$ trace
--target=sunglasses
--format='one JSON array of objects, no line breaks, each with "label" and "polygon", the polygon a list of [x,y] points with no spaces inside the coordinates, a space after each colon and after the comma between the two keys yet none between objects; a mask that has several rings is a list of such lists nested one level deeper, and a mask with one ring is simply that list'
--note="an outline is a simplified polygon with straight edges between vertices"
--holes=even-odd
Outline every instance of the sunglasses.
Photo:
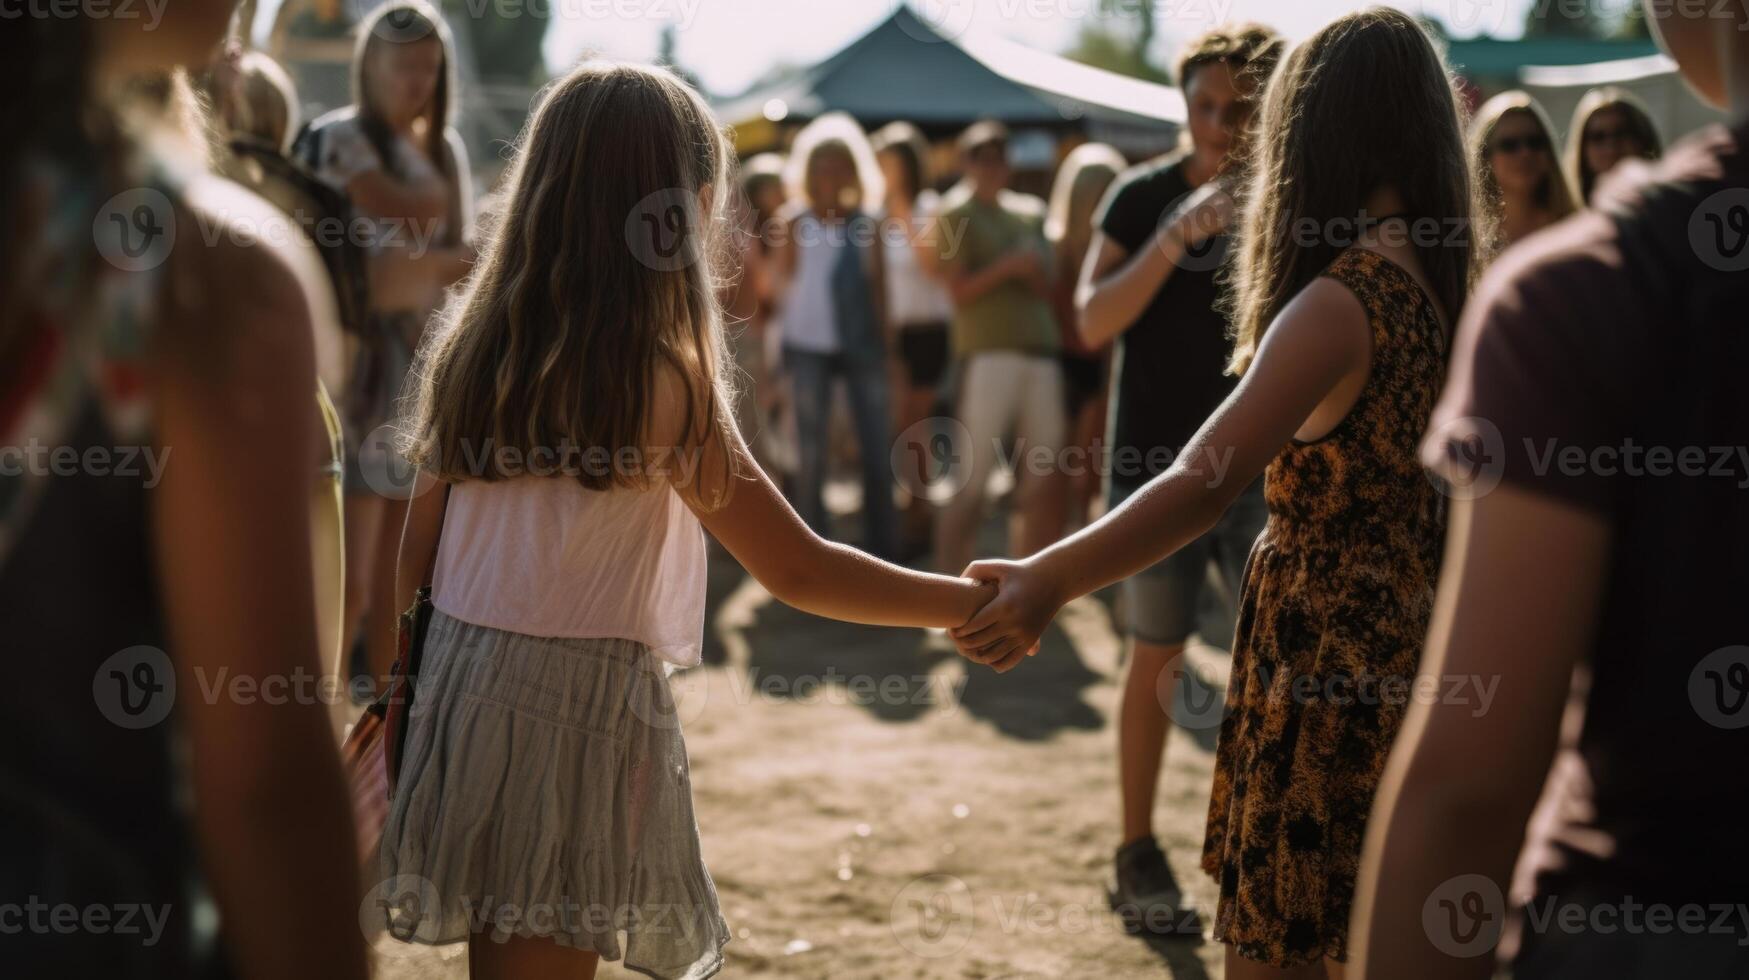
[{"label": "sunglasses", "polygon": [[1539,134],[1503,137],[1494,141],[1491,147],[1491,152],[1512,155],[1521,151],[1538,152],[1546,150],[1549,144],[1547,138]]}]

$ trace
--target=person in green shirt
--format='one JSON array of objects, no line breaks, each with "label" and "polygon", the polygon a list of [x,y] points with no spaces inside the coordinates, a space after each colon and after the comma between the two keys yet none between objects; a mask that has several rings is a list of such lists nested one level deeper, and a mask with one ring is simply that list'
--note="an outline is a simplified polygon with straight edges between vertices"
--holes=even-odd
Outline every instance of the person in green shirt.
[{"label": "person in green shirt", "polygon": [[989,475],[1005,441],[1011,437],[1016,465],[1016,518],[1010,546],[1017,554],[1028,555],[1056,540],[1063,522],[1060,505],[1045,491],[1045,472],[1035,465],[1040,458],[1054,459],[1065,438],[1063,380],[1058,356],[1059,334],[1050,302],[1050,251],[1042,229],[1046,208],[1040,198],[1009,191],[1008,133],[1000,123],[989,121],[973,124],[959,140],[967,179],[936,223],[935,236],[943,274],[953,302],[952,342],[963,367],[956,415],[970,437],[955,463],[954,483],[964,485],[944,507],[937,524],[936,547],[940,568],[957,571],[971,561]]}]

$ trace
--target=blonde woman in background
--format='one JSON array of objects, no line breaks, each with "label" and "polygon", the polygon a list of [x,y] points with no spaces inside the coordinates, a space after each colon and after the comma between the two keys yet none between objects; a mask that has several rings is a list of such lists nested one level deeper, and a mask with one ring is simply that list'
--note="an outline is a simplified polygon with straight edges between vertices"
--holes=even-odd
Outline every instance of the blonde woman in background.
[{"label": "blonde woman in background", "polygon": [[1470,125],[1469,146],[1477,167],[1481,207],[1477,216],[1483,232],[1478,238],[1488,252],[1497,251],[1573,213],[1579,207],[1557,158],[1553,127],[1543,107],[1527,93],[1515,90],[1502,93],[1483,103]]},{"label": "blonde woman in background", "polygon": [[1129,164],[1118,150],[1103,143],[1086,143],[1071,151],[1060,166],[1049,198],[1045,232],[1055,255],[1052,299],[1062,340],[1062,361],[1068,434],[1067,445],[1086,451],[1078,467],[1058,466],[1048,475],[1049,493],[1058,500],[1066,531],[1076,528],[1088,521],[1091,503],[1099,488],[1100,474],[1094,463],[1104,430],[1110,344],[1090,345],[1080,337],[1074,300],[1079,274],[1092,243],[1094,212],[1116,178]]},{"label": "blonde woman in background", "polygon": [[1581,205],[1591,206],[1598,179],[1622,161],[1627,159],[1658,160],[1662,153],[1662,140],[1643,102],[1627,90],[1611,86],[1588,90],[1576,107],[1569,131],[1566,153],[1566,173]]},{"label": "blonde woman in background", "polygon": [[884,558],[897,554],[896,523],[889,458],[891,410],[886,375],[885,261],[872,215],[880,211],[884,183],[861,127],[846,114],[832,113],[813,121],[798,136],[785,172],[791,200],[783,214],[771,270],[784,369],[789,379],[797,434],[798,464],[788,491],[796,509],[810,528],[823,537],[832,537],[823,495],[830,453],[828,434],[834,381],[845,382],[858,443],[863,493],[864,550]]}]

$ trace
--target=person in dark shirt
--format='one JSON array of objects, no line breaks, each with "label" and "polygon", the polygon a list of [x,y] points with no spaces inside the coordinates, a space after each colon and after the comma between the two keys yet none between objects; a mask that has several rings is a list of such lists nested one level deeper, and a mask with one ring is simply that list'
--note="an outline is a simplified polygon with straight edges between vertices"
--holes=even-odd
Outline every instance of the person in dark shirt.
[{"label": "person in dark shirt", "polygon": [[[1749,601],[1749,386],[1749,14],[1662,18],[1650,3],[1647,16],[1691,86],[1735,121],[1696,133],[1659,164],[1619,167],[1601,181],[1595,208],[1516,245],[1485,278],[1460,329],[1450,381],[1424,443],[1423,459],[1451,488],[1451,531],[1421,678],[1487,677],[1498,684],[1491,710],[1447,702],[1416,704],[1394,751],[1368,839],[1354,924],[1360,977],[1488,977],[1503,934],[1516,934],[1515,978],[1749,977],[1749,780]],[[1570,699],[1582,709],[1575,738],[1563,747],[1557,733]],[[1516,860],[1532,885],[1528,896],[1507,887]],[[1540,792],[1546,818],[1526,826]]]},{"label": "person in dark shirt", "polygon": [[[1109,497],[1114,508],[1168,466],[1237,382],[1225,371],[1231,352],[1223,293],[1215,277],[1226,251],[1234,204],[1227,191],[1235,144],[1283,44],[1273,31],[1254,25],[1219,28],[1190,43],[1179,61],[1178,76],[1189,104],[1188,148],[1134,168],[1118,178],[1095,217],[1096,233],[1080,276],[1077,303],[1080,336],[1092,348],[1117,341],[1109,429]],[[1182,894],[1153,835],[1152,813],[1181,661],[1211,569],[1225,586],[1227,609],[1232,609],[1247,556],[1267,517],[1260,478],[1236,500],[1217,525],[1200,539],[1124,582],[1122,603],[1130,664],[1120,710],[1119,744],[1123,834],[1110,895],[1115,908],[1159,932],[1194,934],[1201,931],[1194,911],[1181,911]],[[1209,460],[1210,480],[1220,479],[1227,460]],[[1201,727],[1219,724],[1218,708]]]}]

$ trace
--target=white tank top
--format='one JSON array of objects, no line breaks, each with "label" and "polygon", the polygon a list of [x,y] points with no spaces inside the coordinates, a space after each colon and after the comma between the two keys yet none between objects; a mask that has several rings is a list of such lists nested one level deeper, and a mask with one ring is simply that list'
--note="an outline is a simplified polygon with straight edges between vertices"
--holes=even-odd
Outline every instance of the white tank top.
[{"label": "white tank top", "polygon": [[433,606],[450,616],[474,624],[540,637],[621,638],[645,643],[657,658],[679,666],[694,666],[700,661],[706,590],[706,553],[703,528],[673,488],[588,490],[568,476],[525,476],[501,481],[466,480],[451,488],[433,579]]},{"label": "white tank top", "polygon": [[796,268],[785,295],[781,298],[778,313],[783,344],[803,351],[826,354],[837,353],[841,347],[832,292],[832,278],[848,244],[843,227],[825,227],[811,211],[802,214],[796,221],[794,232],[796,254]]}]

